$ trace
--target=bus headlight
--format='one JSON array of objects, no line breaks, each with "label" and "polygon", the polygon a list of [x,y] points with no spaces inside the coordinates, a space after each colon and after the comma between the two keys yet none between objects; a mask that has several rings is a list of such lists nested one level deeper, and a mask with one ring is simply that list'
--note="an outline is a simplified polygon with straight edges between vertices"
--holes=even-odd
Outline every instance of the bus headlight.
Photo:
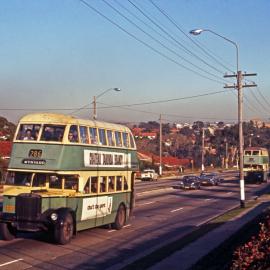
[{"label": "bus headlight", "polygon": [[51,217],[51,220],[56,221],[58,218],[58,214],[56,213],[52,213],[50,217]]}]

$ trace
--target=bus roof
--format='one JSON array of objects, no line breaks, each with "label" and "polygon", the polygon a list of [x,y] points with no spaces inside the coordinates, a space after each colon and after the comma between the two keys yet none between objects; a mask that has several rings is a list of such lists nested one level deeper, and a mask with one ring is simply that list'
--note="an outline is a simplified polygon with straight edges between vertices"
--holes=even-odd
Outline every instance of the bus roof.
[{"label": "bus roof", "polygon": [[248,147],[243,150],[248,151],[260,151],[258,150],[268,151],[267,148],[259,147]]},{"label": "bus roof", "polygon": [[38,123],[59,124],[65,124],[83,125],[97,127],[110,129],[122,131],[130,132],[129,128],[123,125],[106,122],[93,120],[81,119],[69,115],[52,113],[34,113],[32,114],[28,114],[22,117],[19,122],[22,123]]}]

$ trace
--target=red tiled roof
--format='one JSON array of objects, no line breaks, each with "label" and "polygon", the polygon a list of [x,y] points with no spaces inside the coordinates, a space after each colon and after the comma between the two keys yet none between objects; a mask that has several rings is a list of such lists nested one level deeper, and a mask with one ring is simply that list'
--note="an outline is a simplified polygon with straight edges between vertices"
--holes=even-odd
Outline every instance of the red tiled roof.
[{"label": "red tiled roof", "polygon": [[2,156],[6,157],[11,155],[12,142],[8,141],[0,141],[0,156]]},{"label": "red tiled roof", "polygon": [[[162,157],[162,162],[164,165],[171,166],[186,166],[190,164],[190,159],[180,159],[173,157]],[[153,160],[155,164],[156,162],[158,165],[160,160],[159,156],[153,154],[148,152],[140,152],[138,155],[139,160],[141,156],[145,157],[148,156],[150,160]]]}]

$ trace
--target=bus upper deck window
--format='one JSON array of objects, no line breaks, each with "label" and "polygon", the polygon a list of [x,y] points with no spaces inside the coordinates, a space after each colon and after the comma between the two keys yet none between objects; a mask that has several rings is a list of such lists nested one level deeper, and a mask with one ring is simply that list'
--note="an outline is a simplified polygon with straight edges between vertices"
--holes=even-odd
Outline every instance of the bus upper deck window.
[{"label": "bus upper deck window", "polygon": [[90,139],[90,143],[96,145],[98,144],[97,129],[97,128],[90,127],[89,130]]},{"label": "bus upper deck window", "polygon": [[81,143],[88,144],[89,142],[88,134],[87,129],[87,127],[83,126],[81,126],[79,127],[80,131],[80,139]]},{"label": "bus upper deck window", "polygon": [[36,141],[38,138],[41,125],[39,124],[21,124],[19,128],[19,130],[16,139],[19,140],[27,140]]},{"label": "bus upper deck window", "polygon": [[60,142],[62,141],[65,128],[65,126],[57,125],[51,125],[47,124],[43,126],[43,129],[40,140],[43,141],[49,141]]},{"label": "bus upper deck window", "polygon": [[68,133],[68,138],[69,142],[77,143],[78,141],[78,127],[76,125],[72,125],[71,127],[70,125],[69,135]]},{"label": "bus upper deck window", "polygon": [[122,147],[122,141],[121,132],[116,131],[115,134],[116,146],[121,147]]},{"label": "bus upper deck window", "polygon": [[260,153],[260,151],[253,151],[253,155],[259,155]]},{"label": "bus upper deck window", "polygon": [[101,145],[107,145],[107,141],[105,131],[105,129],[103,129],[99,128],[98,132],[99,130],[99,140]]},{"label": "bus upper deck window", "polygon": [[115,146],[115,143],[113,131],[109,130],[107,130],[107,134],[108,144],[110,146]]},{"label": "bus upper deck window", "polygon": [[129,135],[129,136],[131,148],[135,148],[135,144],[133,136],[130,134]]},{"label": "bus upper deck window", "polygon": [[129,147],[128,137],[128,133],[123,132],[122,134],[123,136],[123,143],[125,147]]}]

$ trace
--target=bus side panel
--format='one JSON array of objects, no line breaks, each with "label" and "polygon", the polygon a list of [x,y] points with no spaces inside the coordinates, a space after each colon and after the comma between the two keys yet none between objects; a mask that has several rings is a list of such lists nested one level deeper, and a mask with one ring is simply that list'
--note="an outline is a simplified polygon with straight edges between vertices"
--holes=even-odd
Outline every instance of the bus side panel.
[{"label": "bus side panel", "polygon": [[[126,220],[128,220],[128,216],[130,211],[130,206],[131,194],[130,192],[126,192],[124,193],[106,194],[98,196],[96,202],[97,202],[96,207],[97,211],[96,212],[96,216],[94,217],[92,216],[88,219],[77,221],[77,230],[83,230],[112,223],[115,221],[116,216],[118,208],[121,203],[123,203],[126,209],[126,216],[127,216]],[[82,208],[80,207],[77,209],[82,209],[82,211],[87,211],[87,207]],[[81,216],[85,216],[86,215],[81,212]],[[106,199],[108,203],[105,205],[104,201],[106,201]],[[110,206],[110,202],[112,202],[112,206]],[[106,207],[107,209],[104,208]]]}]

